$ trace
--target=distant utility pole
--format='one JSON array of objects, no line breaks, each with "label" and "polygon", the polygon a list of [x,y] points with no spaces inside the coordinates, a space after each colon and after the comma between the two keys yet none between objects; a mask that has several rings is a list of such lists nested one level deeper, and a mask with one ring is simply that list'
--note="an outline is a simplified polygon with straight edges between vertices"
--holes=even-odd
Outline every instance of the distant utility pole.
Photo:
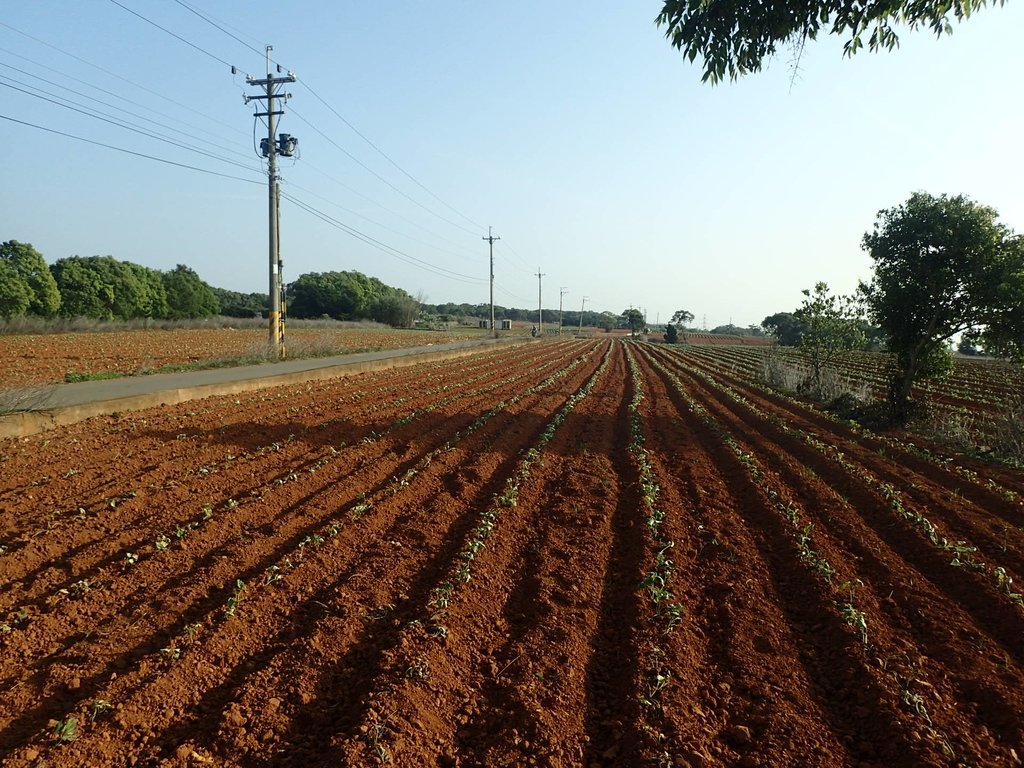
[{"label": "distant utility pole", "polygon": [[[247,85],[265,88],[265,94],[254,96],[245,96],[245,102],[266,100],[265,112],[256,111],[254,117],[267,117],[268,134],[266,138],[261,140],[261,149],[268,162],[269,240],[269,288],[270,308],[269,345],[275,357],[281,358],[285,356],[284,327],[282,312],[282,267],[278,226],[279,222],[279,179],[276,159],[278,155],[289,157],[293,155],[297,146],[297,139],[287,134],[277,137],[277,117],[283,114],[283,109],[276,109],[275,100],[287,101],[291,94],[281,92],[277,87],[282,84],[295,82],[296,78],[290,71],[284,77],[274,77],[271,71],[271,56],[272,46],[266,45],[267,78],[258,80],[247,75]],[[277,70],[282,72],[279,64]]]},{"label": "distant utility pole", "polygon": [[500,240],[500,237],[494,236],[491,232],[491,226],[487,227],[489,233],[487,237],[483,237],[482,239],[489,242],[490,260],[490,322],[491,336],[497,338],[495,322],[494,301],[494,273],[493,244],[495,240]]},{"label": "distant utility pole", "polygon": [[568,292],[567,287],[563,286],[560,289],[559,320],[558,335],[560,336],[562,333],[562,326],[563,304],[563,298]]},{"label": "distant utility pole", "polygon": [[542,294],[541,289],[542,277],[546,276],[540,272],[540,267],[538,267],[538,273],[535,274],[538,278],[538,336],[542,335],[543,331],[542,308]]},{"label": "distant utility pole", "polygon": [[585,305],[586,302],[589,297],[583,296],[581,305],[581,309],[579,327],[579,335],[582,335],[583,318]]}]

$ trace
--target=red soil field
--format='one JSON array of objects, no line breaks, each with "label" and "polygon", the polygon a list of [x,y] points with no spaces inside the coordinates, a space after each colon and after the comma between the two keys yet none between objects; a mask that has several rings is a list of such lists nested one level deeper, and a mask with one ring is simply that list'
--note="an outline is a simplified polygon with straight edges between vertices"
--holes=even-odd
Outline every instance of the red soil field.
[{"label": "red soil field", "polygon": [[[0,381],[0,390],[49,384],[64,381],[66,373],[89,374],[114,373],[133,375],[170,365],[178,365],[227,358],[258,355],[266,350],[267,331],[263,329],[209,328],[205,329],[135,330],[126,331],[15,335],[0,335],[0,355],[4,368]],[[286,340],[289,349],[296,353],[307,351],[338,353],[391,349],[443,343],[467,339],[464,333],[346,328],[342,329],[288,329]]]},{"label": "red soil field", "polygon": [[0,758],[5,766],[417,766],[1013,766],[1024,756],[1024,552],[1024,473],[955,461],[932,461],[916,446],[863,432],[668,347],[603,339],[543,342],[444,362],[100,418],[0,445]]}]

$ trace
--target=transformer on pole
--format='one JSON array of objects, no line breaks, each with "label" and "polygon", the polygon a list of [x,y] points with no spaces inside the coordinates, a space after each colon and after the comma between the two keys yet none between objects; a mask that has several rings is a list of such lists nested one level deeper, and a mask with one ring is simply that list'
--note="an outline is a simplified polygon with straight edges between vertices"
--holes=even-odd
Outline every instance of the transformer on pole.
[{"label": "transformer on pole", "polygon": [[[289,134],[277,135],[277,118],[285,112],[281,109],[276,108],[275,100],[285,101],[291,97],[277,87],[283,84],[295,82],[296,78],[291,71],[280,77],[274,77],[271,68],[271,56],[272,46],[266,45],[267,76],[264,80],[246,76],[247,85],[264,88],[265,94],[244,97],[246,102],[266,100],[265,111],[256,111],[254,117],[267,117],[268,136],[260,141],[262,155],[268,159],[269,293],[270,302],[269,315],[269,345],[273,355],[279,359],[285,356],[282,276],[283,268],[280,253],[279,228],[279,176],[277,170],[277,156],[292,157],[296,152],[298,140]],[[278,64],[277,71],[282,71]]]}]

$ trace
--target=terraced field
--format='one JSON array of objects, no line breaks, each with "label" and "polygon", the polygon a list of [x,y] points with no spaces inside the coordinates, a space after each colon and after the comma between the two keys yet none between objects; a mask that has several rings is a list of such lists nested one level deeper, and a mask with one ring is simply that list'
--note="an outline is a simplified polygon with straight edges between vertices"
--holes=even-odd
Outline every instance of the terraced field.
[{"label": "terraced field", "polygon": [[0,760],[11,766],[540,766],[1013,766],[1024,752],[1024,522],[1024,473],[940,459],[925,446],[853,429],[788,398],[761,390],[739,371],[678,349],[614,340],[574,340],[495,350],[452,361],[103,418],[0,446]]}]

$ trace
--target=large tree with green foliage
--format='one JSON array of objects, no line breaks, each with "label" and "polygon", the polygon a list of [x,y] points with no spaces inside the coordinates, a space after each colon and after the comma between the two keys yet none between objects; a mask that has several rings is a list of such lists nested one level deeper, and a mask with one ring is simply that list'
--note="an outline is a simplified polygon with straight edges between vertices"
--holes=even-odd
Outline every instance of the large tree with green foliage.
[{"label": "large tree with green foliage", "polygon": [[802,332],[797,346],[811,365],[815,395],[820,397],[824,394],[823,371],[843,353],[863,346],[865,338],[860,319],[862,313],[855,300],[846,297],[831,295],[827,283],[817,282],[813,289],[803,290],[804,299],[801,305],[793,314],[802,327]]},{"label": "large tree with green foliage", "polygon": [[677,327],[685,326],[694,319],[694,314],[684,309],[681,309],[674,312],[668,323]]},{"label": "large tree with green foliage", "polygon": [[288,287],[290,299],[289,314],[294,317],[315,318],[325,315],[337,319],[354,319],[366,316],[369,299],[364,275],[355,276],[360,273],[342,271],[342,272],[308,273],[302,275]]},{"label": "large tree with green foliage", "polygon": [[732,79],[761,69],[764,60],[774,54],[778,46],[789,43],[799,47],[822,32],[846,37],[845,53],[850,56],[863,47],[865,36],[870,50],[890,50],[899,44],[894,25],[906,25],[912,30],[923,27],[939,35],[951,33],[950,17],[961,20],[985,6],[987,0],[822,0],[816,3],[797,0],[768,0],[764,2],[737,2],[733,0],[665,0],[655,23],[665,28],[665,35],[691,62],[700,57],[704,66],[703,81],[717,83],[728,77]]},{"label": "large tree with green foliage", "polygon": [[30,300],[26,311],[43,317],[52,317],[56,315],[61,302],[61,297],[56,283],[44,258],[32,245],[11,240],[0,244],[0,259],[13,269],[24,281],[30,291]]},{"label": "large tree with green foliage", "polygon": [[207,317],[218,314],[220,309],[219,303],[210,286],[203,281],[194,270],[187,266],[178,264],[174,270],[161,273],[169,307],[168,317],[175,319],[193,319]]},{"label": "large tree with green foliage", "polygon": [[802,322],[791,312],[780,312],[764,318],[761,325],[767,333],[775,337],[782,346],[796,346],[799,342],[804,331]]},{"label": "large tree with green foliage", "polygon": [[216,287],[212,287],[212,291],[218,300],[221,314],[230,317],[247,318],[258,317],[268,310],[269,304],[268,294],[262,293],[244,293]]},{"label": "large tree with green foliage", "polygon": [[0,316],[8,320],[26,314],[32,299],[32,292],[28,284],[12,265],[5,260],[0,259]]},{"label": "large tree with green foliage", "polygon": [[890,401],[893,419],[904,422],[910,415],[910,397],[913,384],[922,378],[935,377],[949,370],[948,341],[957,333],[975,331],[997,346],[1020,349],[1024,333],[1024,250],[1021,239],[998,220],[996,211],[962,196],[948,197],[916,192],[904,204],[879,212],[873,231],[865,234],[862,245],[874,262],[874,278],[860,287],[872,317],[887,336],[895,364],[890,385]]},{"label": "large tree with green foliage", "polygon": [[78,255],[57,260],[50,268],[61,295],[60,314],[66,317],[87,317],[105,320],[113,319],[114,294],[112,285],[105,281],[101,272],[95,268],[95,263]]},{"label": "large tree with green foliage", "polygon": [[68,318],[81,316],[107,320],[114,319],[126,320],[144,318],[191,317],[195,315],[179,312],[174,302],[185,300],[180,294],[171,299],[168,292],[166,276],[156,270],[109,256],[72,257],[57,260],[50,270],[61,297],[60,313]]},{"label": "large tree with green foliage", "polygon": [[645,325],[643,313],[640,310],[633,308],[622,311],[621,315],[625,321],[632,335],[635,336],[644,329]]}]

